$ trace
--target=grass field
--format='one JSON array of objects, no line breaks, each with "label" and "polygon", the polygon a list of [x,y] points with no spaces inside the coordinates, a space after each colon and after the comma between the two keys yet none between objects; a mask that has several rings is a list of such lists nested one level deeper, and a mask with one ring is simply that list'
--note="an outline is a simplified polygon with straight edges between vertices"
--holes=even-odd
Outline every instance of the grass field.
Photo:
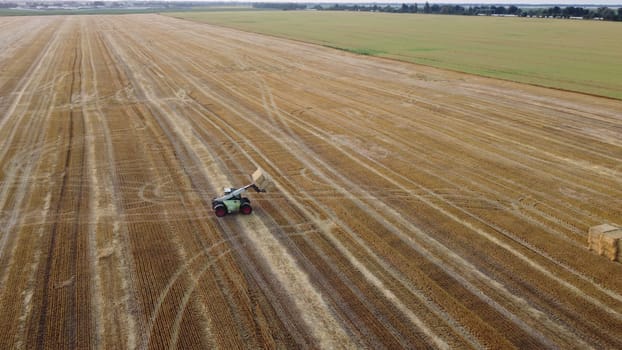
[{"label": "grass field", "polygon": [[619,34],[622,29],[622,23],[541,19],[445,16],[339,12],[310,12],[263,11],[259,12],[189,12],[168,14],[177,17],[310,42],[358,53],[396,59],[486,76],[622,99],[622,47],[619,43]]}]

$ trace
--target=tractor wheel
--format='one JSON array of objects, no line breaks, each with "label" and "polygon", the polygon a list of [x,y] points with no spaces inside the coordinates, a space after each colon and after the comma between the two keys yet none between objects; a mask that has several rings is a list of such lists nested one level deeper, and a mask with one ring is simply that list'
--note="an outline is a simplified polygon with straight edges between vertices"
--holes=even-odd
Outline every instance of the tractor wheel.
[{"label": "tractor wheel", "polygon": [[223,217],[227,214],[227,210],[224,204],[220,203],[218,204],[216,204],[213,208],[215,213],[217,217]]},{"label": "tractor wheel", "polygon": [[251,214],[253,209],[249,203],[245,202],[246,203],[242,203],[240,207],[240,212],[245,215],[247,215]]}]

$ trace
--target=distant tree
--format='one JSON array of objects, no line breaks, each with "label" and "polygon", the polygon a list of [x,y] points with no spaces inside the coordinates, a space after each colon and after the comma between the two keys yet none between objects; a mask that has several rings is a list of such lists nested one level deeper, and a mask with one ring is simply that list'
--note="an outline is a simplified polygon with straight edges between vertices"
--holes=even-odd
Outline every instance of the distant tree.
[{"label": "distant tree", "polygon": [[567,6],[569,7],[565,7],[562,11],[562,16],[566,18],[573,16],[574,11],[575,11],[573,6]]},{"label": "distant tree", "polygon": [[551,15],[556,16],[556,17],[561,15],[562,12],[560,7],[558,6],[556,6],[552,8]]},{"label": "distant tree", "polygon": [[441,5],[440,12],[442,14],[456,14],[460,13],[460,6],[444,5],[442,7]]},{"label": "distant tree", "polygon": [[611,9],[607,7],[602,7],[597,9],[597,16],[604,19],[605,20],[611,21],[612,20],[616,20],[616,16],[614,11]]},{"label": "distant tree", "polygon": [[496,14],[506,14],[506,8],[502,6],[497,7],[495,6],[491,6],[491,13]]},{"label": "distant tree", "polygon": [[[610,21],[622,21],[622,6],[616,10],[605,7],[602,7],[594,10],[570,6],[562,8],[558,6],[546,8],[528,9],[526,8],[522,9],[516,6],[512,5],[508,7],[500,6],[468,6],[467,8],[457,5],[441,5],[435,4],[431,5],[427,0],[421,11],[418,7],[418,4],[408,5],[402,2],[401,6],[389,5],[381,7],[375,4],[371,6],[356,4],[351,5],[342,3],[331,6],[325,6],[317,5],[313,8],[320,10],[345,11],[363,11],[386,12],[393,13],[397,12],[402,13],[427,13],[455,15],[476,15],[509,14],[523,16],[538,17],[547,16],[568,18],[571,17],[580,17],[588,19],[599,18]],[[261,8],[294,9],[302,9],[307,8],[307,5],[296,3],[254,3],[253,7]],[[29,6],[42,6],[51,4],[53,3],[29,3]],[[116,6],[116,2],[107,6]]]}]

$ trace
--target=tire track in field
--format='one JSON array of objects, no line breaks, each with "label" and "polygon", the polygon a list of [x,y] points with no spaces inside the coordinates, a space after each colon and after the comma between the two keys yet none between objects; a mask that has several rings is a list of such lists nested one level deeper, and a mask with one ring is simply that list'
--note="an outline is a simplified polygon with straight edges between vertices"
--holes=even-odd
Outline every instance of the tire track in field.
[{"label": "tire track in field", "polygon": [[[433,198],[432,202],[435,203],[442,203],[443,207],[447,208],[449,209],[451,213],[459,215],[458,219],[462,219],[466,218],[470,221],[478,225],[476,226],[480,227],[479,223],[472,218],[471,219],[463,213],[462,213],[456,208],[450,206],[451,203],[447,203],[442,201],[442,198],[434,197],[434,191],[431,191],[431,193],[428,193],[424,192],[426,198]],[[352,161],[354,165],[356,161],[360,161],[366,164],[368,164],[368,160],[365,160],[364,157],[356,152],[352,152],[348,150],[348,153],[352,155],[354,157],[350,160]],[[397,173],[391,175],[391,176],[395,182],[396,180],[399,184],[403,184],[405,188],[411,188],[412,186],[413,185],[407,183],[407,182],[402,181],[403,180],[396,176],[399,174]],[[369,200],[373,198],[374,197],[370,197],[366,196],[367,197],[362,198],[363,205],[365,205],[361,208],[364,209],[367,204],[368,206],[371,201]],[[170,74],[170,70],[166,71],[164,71],[156,72],[160,75],[154,75],[160,77],[164,77],[167,75],[165,74]],[[182,72],[187,67],[186,63],[182,63],[180,62],[178,66]],[[371,163],[370,165],[371,165],[376,169],[384,173],[384,169],[382,169],[379,165]],[[255,116],[252,114],[248,115],[250,116],[246,116],[248,120],[253,121]],[[594,183],[583,183],[587,186],[591,188],[594,186]],[[171,43],[167,42],[165,45],[160,47],[171,47]],[[179,87],[175,86],[171,86],[172,90],[175,90]],[[484,230],[488,231],[493,232],[489,227]],[[502,237],[502,235],[497,235],[499,234],[495,233],[495,237]],[[515,246],[512,244],[514,248],[518,249],[521,247]],[[245,113],[244,109],[238,108],[239,111],[244,111]],[[235,102],[235,98],[228,101]],[[170,103],[170,101],[164,102],[166,101],[162,101],[162,103]],[[249,90],[240,90],[246,93]],[[201,74],[198,76],[206,76],[205,74]],[[254,147],[259,145],[255,144],[251,145]],[[423,190],[419,190],[415,192],[423,192]],[[429,187],[424,187],[428,190],[430,190]],[[439,258],[440,257],[444,256],[441,254],[439,254]],[[342,193],[342,197],[347,195]],[[538,164],[536,163],[532,163],[529,165]],[[336,180],[333,176],[332,181]],[[483,217],[478,216],[478,218],[482,219]],[[551,266],[543,265],[548,268]],[[542,176],[542,174],[538,174],[538,176]],[[357,190],[357,194],[361,191]],[[520,250],[520,252],[524,252],[524,250]],[[542,260],[538,260],[538,262],[542,262]],[[506,157],[509,154],[505,153]],[[288,145],[291,147],[292,143]],[[559,172],[558,171],[557,176],[559,176]],[[469,212],[476,214],[472,211]],[[235,136],[238,133],[234,133]],[[233,141],[237,141],[237,138]],[[506,183],[507,186],[510,183]],[[186,89],[185,85],[183,88]],[[188,41],[192,41],[190,40],[185,40]],[[224,96],[220,96],[218,97],[222,97]],[[340,183],[344,183],[342,182],[340,181]],[[204,85],[204,82],[203,84],[200,85]],[[490,295],[494,295],[494,292],[493,294]],[[181,45],[184,46],[186,45]],[[163,94],[166,95],[168,94]],[[357,95],[352,95],[355,96]],[[429,106],[432,107],[434,106]],[[459,112],[462,113],[464,112]],[[238,118],[240,117],[239,115]],[[474,151],[476,150],[475,148]],[[562,168],[557,168],[560,169]],[[595,194],[597,193],[592,193]],[[314,214],[316,213],[311,213]],[[562,277],[565,278],[567,277]]]},{"label": "tire track in field", "polygon": [[[585,252],[584,234],[588,226],[617,218],[621,192],[614,166],[622,149],[616,139],[618,102],[524,86],[455,74],[379,59],[359,57],[310,45],[151,15],[0,20],[1,69],[19,71],[22,76],[0,73],[0,112],[0,144],[0,265],[8,267],[0,272],[0,348],[57,346],[113,348],[312,347],[348,345],[354,347],[522,348],[537,347],[615,348],[622,345],[615,332],[622,323],[622,292],[615,264]],[[236,185],[259,165],[275,180],[273,192],[251,196],[255,215],[215,219],[209,201],[224,185]]]},{"label": "tire track in field", "polygon": [[[340,332],[340,328],[330,315],[325,311],[326,307],[319,293],[311,289],[307,276],[299,269],[294,261],[259,219],[250,216],[247,221],[239,222],[246,233],[245,238],[250,240],[255,248],[269,261],[274,276],[280,281],[280,285],[287,289],[292,297],[294,304],[304,312],[302,317],[308,327],[314,334],[321,347],[347,346],[349,340]],[[208,171],[212,168],[204,168],[204,177],[213,189],[226,187],[229,183],[222,172]],[[192,140],[196,137],[190,132],[191,128],[187,126],[185,121],[178,119],[172,124],[176,134],[186,140]],[[199,142],[186,141],[193,145],[192,147],[196,149],[201,147]],[[209,151],[203,149],[203,153]]]},{"label": "tire track in field", "polygon": [[[425,105],[429,105],[430,104],[426,101],[422,101],[421,99],[418,99],[418,103],[419,102]],[[365,87],[370,89],[374,89],[376,88],[370,85],[372,84],[366,84]],[[333,82],[331,81],[326,81],[330,84]],[[320,73],[322,72],[318,73],[316,74],[322,74]],[[359,103],[361,102],[360,100]]]},{"label": "tire track in field", "polygon": [[[433,149],[431,150],[423,150],[423,153],[421,154],[426,154],[430,152],[434,152],[437,151]],[[413,143],[407,140],[402,140],[400,141],[410,145]],[[369,105],[367,105],[368,110],[373,110],[374,107]],[[504,181],[507,179],[499,179],[499,181]],[[382,132],[382,130],[377,130],[380,132]],[[576,210],[577,209],[572,208],[571,211],[572,209]]]},{"label": "tire track in field", "polygon": [[[12,161],[16,168],[3,166],[2,179],[5,183],[0,192],[0,207],[9,214],[7,222],[3,222],[0,256],[0,262],[8,265],[0,274],[0,286],[13,286],[0,293],[1,308],[10,303],[12,312],[7,314],[6,318],[2,320],[3,328],[7,333],[13,335],[15,343],[25,347],[28,317],[32,314],[32,301],[35,291],[35,276],[39,263],[39,253],[24,250],[23,246],[35,247],[40,244],[45,233],[45,226],[29,227],[24,226],[26,218],[21,215],[22,211],[34,210],[40,215],[48,216],[50,207],[51,197],[48,186],[30,181],[48,160],[54,160],[55,154],[50,154],[45,158],[36,150],[45,150],[47,127],[46,123],[51,114],[50,106],[54,101],[48,96],[39,96],[39,98],[29,99],[27,104],[18,109],[12,109],[13,115],[5,114],[0,134],[8,129],[10,123],[21,124],[19,129],[14,127],[9,130],[10,136],[3,138],[2,157],[13,155]],[[36,63],[30,66],[32,76],[21,87],[20,95],[27,91],[35,80],[44,81],[50,76],[49,72],[40,70],[40,65]],[[48,52],[58,46],[57,33],[50,33],[54,38],[43,52]],[[26,114],[26,107],[31,107],[37,118],[28,118],[25,124],[21,122]],[[13,153],[7,151],[16,149],[8,145],[19,143],[29,151]],[[44,59],[54,63],[54,57],[46,57],[38,55],[39,63]],[[3,341],[11,341],[3,336],[0,345],[9,347],[14,345]],[[34,195],[29,193],[41,190],[48,194]],[[11,316],[14,323],[7,324]],[[45,181],[51,185],[53,180]]]},{"label": "tire track in field", "polygon": [[[52,339],[57,338],[64,346],[77,347],[86,347],[90,342],[91,312],[89,303],[81,304],[82,298],[89,295],[89,284],[86,277],[88,273],[88,241],[86,235],[81,234],[81,213],[87,210],[88,186],[85,182],[86,160],[84,125],[85,121],[80,109],[72,109],[62,123],[67,131],[63,166],[64,166],[55,213],[55,220],[52,224],[49,240],[45,265],[40,270],[42,274],[41,291],[41,300],[36,331],[36,343],[29,345],[41,348]],[[69,68],[73,73],[61,97],[72,101],[82,93],[82,61],[84,57],[80,42],[80,32],[68,37],[66,50],[74,53],[69,55],[72,60]],[[61,217],[61,212],[70,212],[76,219],[65,223]],[[66,186],[70,177],[78,181],[75,190]],[[70,32],[70,26],[75,26],[75,22],[67,20],[66,33]],[[65,316],[60,319],[50,318],[57,313]]]},{"label": "tire track in field", "polygon": [[[313,268],[309,266],[309,261],[303,263],[308,272],[313,279],[316,284],[318,283],[317,281],[326,279],[321,275],[317,274],[317,271]],[[301,252],[297,249],[293,248],[291,241],[282,243],[287,246],[291,253],[295,256],[300,256]],[[360,299],[370,310],[374,308],[371,304],[369,304],[359,291],[357,294]],[[194,123],[195,129],[202,130],[202,135],[207,135],[203,133],[208,131],[206,129]],[[324,286],[323,290],[325,291],[333,289],[330,287],[326,288],[324,283],[319,283]],[[239,167],[239,163],[236,162],[233,166],[234,168]],[[331,298],[338,299],[340,298],[337,296],[331,295]],[[249,160],[248,153],[242,151]],[[394,336],[402,338],[398,334],[394,333],[393,337]],[[240,173],[248,173],[248,171],[240,171]],[[285,236],[277,234],[277,238]],[[378,315],[376,310],[373,315]],[[324,252],[319,255],[323,257]],[[350,310],[345,310],[346,314]],[[356,318],[353,322],[357,322]],[[232,136],[225,136],[230,138]],[[219,128],[215,123],[214,125]],[[229,166],[228,169],[232,169]],[[390,326],[384,326],[390,328]]]},{"label": "tire track in field", "polygon": [[[522,322],[512,315],[502,311],[501,313],[507,316],[519,325],[519,326],[526,327],[529,332],[533,334],[538,334],[535,330],[521,323]],[[460,258],[448,252],[445,252],[445,256],[451,256],[453,261],[459,261],[461,265],[466,266],[465,270],[472,270],[477,271],[474,267],[468,268],[469,264],[468,264]],[[381,222],[383,221],[381,217],[370,209],[370,207],[365,207],[365,205],[361,203],[356,203],[361,205],[364,210],[378,221]],[[408,242],[410,239],[403,236],[402,231],[393,225],[389,224],[389,231],[396,233]],[[352,188],[356,189],[356,192],[365,192],[352,183],[350,183],[343,178],[339,179],[343,181],[348,184],[347,188],[352,189]],[[481,275],[480,274],[479,279],[483,280],[487,280],[490,284],[494,286],[496,285],[498,289],[503,290],[504,288],[489,280],[487,276]],[[351,197],[347,195],[351,192],[339,187],[335,184],[333,184],[333,188],[336,188],[342,195]],[[316,174],[321,174],[324,173],[314,166],[310,166]],[[456,273],[450,273],[453,277],[459,280],[465,280],[459,277]],[[429,253],[416,249],[418,251],[429,258],[430,258]],[[490,300],[491,304],[495,305],[502,310],[504,309],[500,305],[495,303]],[[441,260],[436,260],[437,266],[442,266]],[[323,165],[328,169],[328,167],[319,160],[316,159],[317,162]],[[539,339],[545,343],[544,337],[540,335]],[[278,169],[274,164],[271,164],[271,168]],[[417,229],[415,232],[418,232],[419,234],[426,235]],[[415,230],[412,226],[409,232],[413,232]],[[246,140],[246,143],[252,145],[252,142]],[[321,178],[328,178],[330,177],[320,175]],[[279,191],[286,191],[279,186]],[[480,289],[474,294],[481,294]],[[377,202],[381,203],[380,202],[379,198],[375,198]],[[339,175],[332,174],[338,179]],[[270,164],[271,163],[266,159],[263,160]],[[391,209],[387,207],[386,209],[391,212]],[[442,250],[443,247],[436,247]],[[505,294],[510,295],[506,290]],[[371,199],[374,196],[369,195]],[[321,206],[317,202],[316,205]],[[523,306],[527,305],[523,302]],[[408,223],[401,223],[406,225]],[[415,247],[414,244],[410,246]],[[536,312],[533,309],[532,312]],[[465,281],[468,285],[470,284]],[[241,113],[239,116],[241,117]]]},{"label": "tire track in field", "polygon": [[[424,164],[428,162],[424,159],[422,158],[417,161],[417,163],[422,163]],[[494,192],[496,197],[499,198],[503,198],[504,196],[497,192]],[[403,140],[400,140],[400,143],[408,144],[410,145],[407,141]],[[437,176],[431,173],[428,173],[429,176],[435,177]],[[457,187],[460,187],[450,182],[446,179],[444,181],[448,182]],[[568,269],[572,272],[577,275],[579,275],[576,271],[572,271],[572,269]],[[507,198],[505,199],[511,202],[511,198]],[[431,151],[427,152],[428,154],[432,152],[433,154],[434,150]],[[414,153],[417,154],[417,152]],[[565,267],[568,268],[568,266]],[[584,278],[584,276],[581,277]]]},{"label": "tire track in field", "polygon": [[[599,305],[602,307],[604,305]],[[505,232],[506,234],[508,233],[506,232]],[[588,281],[591,282],[593,281]],[[581,275],[580,277],[582,277]],[[602,290],[602,289],[601,288],[601,290]],[[578,292],[578,294],[579,294],[579,293]],[[615,295],[614,294],[614,296],[615,296]]]},{"label": "tire track in field", "polygon": [[[94,227],[98,248],[97,276],[102,280],[101,285],[105,286],[109,284],[116,287],[102,289],[96,299],[121,299],[117,304],[102,302],[98,322],[102,326],[100,334],[103,348],[109,346],[135,348],[144,341],[140,315],[144,312],[139,302],[138,292],[132,282],[137,279],[136,263],[131,253],[131,246],[128,236],[127,223],[133,221],[124,212],[122,196],[124,192],[119,171],[131,163],[117,160],[115,156],[115,140],[113,136],[117,134],[116,121],[119,117],[114,115],[107,118],[100,100],[96,99],[93,120],[101,130],[101,150],[96,153],[103,161],[95,169],[103,183],[102,189],[110,189],[105,195],[101,192],[97,193],[103,196],[95,201],[104,206],[93,208],[93,215],[104,222],[100,225],[105,225],[109,228]],[[123,84],[126,80],[117,66],[111,52],[111,46],[98,30],[96,45],[107,63],[104,74],[109,75],[114,89],[123,89]],[[116,270],[117,276],[105,273],[108,269]],[[101,81],[97,76],[97,71],[94,67],[94,81]],[[97,84],[94,84],[95,96],[99,95]],[[91,56],[91,64],[95,64],[95,56]],[[122,304],[121,311],[116,305]],[[99,20],[98,25],[102,24]]]},{"label": "tire track in field", "polygon": [[[443,104],[442,107],[445,110],[460,114],[474,116],[479,118],[481,122],[478,125],[465,119],[454,119],[455,121],[465,125],[465,130],[475,130],[484,131],[486,123],[493,123],[496,127],[496,133],[490,132],[483,132],[487,138],[499,138],[495,134],[500,132],[497,129],[506,128],[508,127],[507,123],[503,123],[497,122],[487,114],[480,112],[460,108],[456,105]],[[510,142],[519,147],[526,149],[531,153],[535,152],[547,155],[555,159],[565,160],[554,154],[544,150],[547,146],[542,146],[539,148],[506,138],[498,140],[505,142]],[[571,185],[578,186],[584,190],[601,195],[606,194],[601,191],[596,192],[590,187],[583,186],[576,183],[577,176],[574,182],[566,184]],[[525,158],[525,154],[516,152],[510,148],[505,147],[504,152],[515,155],[515,159]],[[517,127],[513,127],[508,135],[526,134],[525,132]],[[435,106],[419,97],[417,104],[425,106]],[[541,172],[537,166],[535,167],[529,167],[530,172],[536,173]],[[558,175],[551,173],[549,174],[562,181],[567,181]],[[561,144],[567,147],[571,146],[576,147],[563,140]],[[429,125],[433,127],[449,130],[441,125]],[[432,113],[441,114],[432,107],[428,107]],[[529,156],[542,165],[548,165],[540,160]],[[542,138],[553,141],[550,137],[545,136]],[[462,145],[470,146],[469,142]],[[370,89],[376,89],[373,87],[367,87]],[[588,180],[584,178],[580,178],[584,181]],[[454,141],[459,138],[454,137]],[[564,175],[569,175],[566,171]],[[476,149],[485,149],[481,147]],[[602,187],[604,185],[596,184]],[[610,157],[608,159],[616,159]]]},{"label": "tire track in field", "polygon": [[[18,261],[28,257],[16,256],[18,245],[21,241],[20,232],[27,228],[23,227],[25,218],[21,216],[22,210],[27,211],[28,205],[35,205],[33,209],[40,213],[47,212],[46,204],[50,199],[45,199],[40,207],[26,195],[33,187],[30,177],[37,170],[41,155],[36,151],[44,148],[46,133],[45,121],[51,114],[49,106],[52,102],[49,97],[43,96],[36,99],[29,98],[26,104],[19,110],[12,108],[11,113],[6,113],[1,121],[0,133],[9,132],[2,139],[3,145],[0,149],[0,159],[2,163],[13,163],[16,167],[3,167],[2,178],[5,184],[15,184],[2,186],[0,190],[0,209],[8,213],[8,217],[2,222],[2,236],[0,240],[0,263],[17,267],[13,269],[1,269],[0,274],[0,286],[6,286],[11,275],[16,274],[12,271],[22,269],[26,266],[19,265]],[[54,58],[45,54],[57,48],[58,42],[56,32],[54,38],[38,57],[34,64],[30,66],[29,71],[32,75],[24,78],[20,88],[20,96],[30,89],[36,80],[43,81],[49,76],[48,72],[40,69],[44,59],[54,63]],[[32,295],[32,288],[28,287],[21,296],[25,307],[19,318],[18,329],[24,329],[25,318],[28,313],[28,303],[24,301]],[[34,112],[42,117],[36,118],[29,118],[24,122],[27,107],[32,107]],[[11,153],[15,148],[9,145],[18,143],[28,151]],[[31,272],[37,268],[37,261],[23,273],[31,277]],[[40,237],[41,230],[37,235],[33,239]],[[5,302],[15,302],[5,298]],[[16,107],[17,101],[12,105]],[[2,293],[3,296],[10,293]]]},{"label": "tire track in field", "polygon": [[407,312],[406,312],[407,314],[409,313]]},{"label": "tire track in field", "polygon": [[[92,285],[89,302],[93,310],[91,319],[94,328],[90,330],[94,339],[94,343],[99,345],[98,348],[105,348],[107,344],[105,337],[106,328],[102,309],[104,308],[102,274],[99,269],[98,262],[100,255],[98,251],[97,239],[99,227],[102,223],[102,216],[109,215],[114,211],[109,204],[105,204],[106,199],[102,192],[102,183],[105,176],[98,169],[98,147],[103,141],[101,136],[105,136],[108,131],[106,126],[101,121],[101,108],[95,100],[95,111],[88,108],[86,99],[81,99],[81,108],[86,120],[85,127],[86,137],[92,138],[87,144],[87,172],[91,188],[89,199],[88,228],[88,246],[90,281]],[[94,34],[85,21],[80,20],[80,29],[84,34],[81,44],[86,53],[86,58],[82,60],[82,68],[84,80],[82,87],[81,96],[93,95],[98,96],[98,73],[94,58],[95,56],[92,41]],[[104,130],[101,134],[95,133],[100,127]]]},{"label": "tire track in field", "polygon": [[[21,143],[21,149],[32,149],[31,158],[27,159],[19,158],[19,153],[12,159],[21,167],[3,167],[3,176],[2,181],[6,183],[19,183],[18,195],[25,194],[28,182],[25,176],[17,177],[21,174],[30,174],[37,155],[35,151],[41,147],[41,137],[24,137],[25,130],[37,130],[42,128],[34,128],[32,124],[42,119],[29,117],[25,124],[24,119],[29,112],[25,109],[16,113],[17,105],[29,106],[34,103],[36,112],[49,116],[50,112],[48,106],[54,102],[48,98],[49,94],[33,102],[34,95],[29,95],[25,101],[21,101],[21,97],[35,85],[35,79],[38,78],[38,84],[45,80],[48,72],[42,69],[43,62],[50,62],[55,58],[49,53],[59,45],[58,33],[54,33],[53,39],[45,47],[23,77],[18,87],[20,91],[8,110],[0,121],[0,133],[6,133],[1,141],[0,154],[0,160],[4,164],[12,163],[7,159],[7,152],[13,149],[10,144]],[[13,186],[3,186],[0,190],[0,206],[4,211],[9,204],[10,196],[12,192]],[[6,241],[10,235],[5,233],[0,242],[0,257],[4,258]],[[16,222],[19,211],[13,210],[12,224],[10,229]],[[18,200],[16,204],[18,207],[22,200]],[[9,121],[11,126],[7,131],[8,125]],[[25,141],[15,141],[16,138]]]},{"label": "tire track in field", "polygon": [[407,311],[407,313],[408,313],[408,312]]},{"label": "tire track in field", "polygon": [[4,92],[11,91],[5,95],[0,97],[0,112],[4,112],[4,108],[11,96],[15,96],[19,85],[24,82],[24,74],[33,64],[38,58],[36,52],[40,53],[40,50],[45,50],[45,45],[39,45],[40,42],[48,42],[53,33],[54,29],[57,25],[59,19],[46,18],[38,22],[25,18],[17,19],[15,24],[1,30],[0,44],[0,89]]},{"label": "tire track in field", "polygon": [[[473,150],[472,154],[477,154],[478,150],[484,150],[480,147],[475,148],[469,143],[461,141],[459,138],[454,136],[455,131],[446,127],[441,124],[424,123],[428,130],[433,131],[436,135],[440,135],[441,139],[445,139],[449,142],[459,143],[463,147]],[[391,115],[399,117],[407,121],[407,117],[402,117],[400,113],[396,113],[392,110],[384,110],[388,107],[380,107],[373,105],[368,102],[357,99],[356,104],[360,106],[364,106],[367,111],[381,110],[381,113],[388,113]],[[443,134],[436,131],[438,128],[452,132],[449,134]],[[423,121],[418,120],[417,128],[421,127]],[[490,153],[490,151],[485,151],[492,155],[492,159],[497,159],[494,153]],[[328,98],[332,97],[321,92],[321,94]],[[422,104],[430,104],[423,100]],[[518,153],[511,151],[514,155],[518,155]],[[485,135],[491,136],[490,131]],[[468,124],[464,126],[473,126],[473,124]],[[474,128],[466,128],[466,130],[471,130]],[[377,90],[371,87],[366,87],[367,88]],[[598,192],[599,195],[602,195],[602,192]],[[378,90],[380,92],[384,92],[384,90]],[[436,112],[431,110],[435,114],[439,114]],[[469,114],[467,110],[463,112]],[[530,168],[532,171],[536,168]],[[564,180],[558,177],[556,179]],[[381,130],[380,128],[375,130]],[[586,187],[582,188],[586,190]],[[590,188],[588,191],[592,191]],[[531,147],[532,151],[533,147]]]},{"label": "tire track in field", "polygon": [[[312,73],[318,76],[323,78],[329,84],[335,81],[326,71],[321,70],[317,70]],[[367,84],[363,81],[362,84],[358,84],[359,86],[363,86],[367,89],[372,89],[380,92],[380,90],[371,84]],[[256,42],[247,41],[242,44],[247,46],[250,45],[258,46]],[[430,103],[421,99],[415,100],[422,105],[430,105]],[[271,58],[276,55],[273,55],[269,58],[273,60],[278,60],[278,54],[275,58]],[[348,79],[356,81],[355,77],[357,76],[355,75]],[[228,38],[227,44],[230,45],[231,39],[232,38]],[[405,71],[403,76],[409,76],[408,72]],[[279,49],[273,46],[271,49],[276,51]],[[256,56],[252,58],[255,60],[262,56]],[[449,107],[445,102],[443,108]],[[430,88],[429,85],[424,88]],[[393,94],[396,92],[388,92]],[[347,68],[351,69],[350,67]]]},{"label": "tire track in field", "polygon": [[[381,174],[390,174],[399,175],[392,171],[385,166],[380,164],[374,160],[370,162],[381,167],[384,171],[380,174],[376,174],[383,177],[385,176]],[[316,129],[314,126],[307,123],[299,118],[294,119],[298,125],[306,125],[307,130]],[[428,194],[428,195],[442,200],[439,196],[429,189],[425,188],[421,188],[421,190]],[[467,214],[472,217],[478,220],[482,220],[481,219],[474,217],[473,214]],[[325,135],[323,139],[327,142],[329,142]],[[409,189],[402,187],[401,189],[405,191]],[[323,132],[317,128],[317,132],[319,133]],[[351,157],[349,154],[343,154],[349,157]],[[610,296],[615,296],[609,292]],[[413,186],[417,184],[411,183]],[[415,196],[419,196],[415,193],[414,194]],[[498,227],[497,230],[501,230]],[[361,162],[360,164],[364,166]],[[403,178],[406,180],[408,179]],[[620,296],[616,297],[619,298]],[[464,209],[461,210],[464,211]],[[434,174],[429,174],[432,175]],[[527,260],[529,259],[524,259]]]},{"label": "tire track in field", "polygon": [[[176,114],[175,113],[174,111],[169,111],[164,108],[166,107],[158,103],[156,99],[150,97],[156,107],[154,108],[161,110],[166,111],[172,115]],[[319,326],[315,324],[311,327],[316,327]],[[179,129],[180,128],[175,125],[175,129]],[[188,129],[186,128],[183,129],[187,132]],[[161,74],[157,74],[158,77],[163,75],[161,75]],[[148,89],[146,93],[148,94]],[[335,330],[330,330],[333,331]]]},{"label": "tire track in field", "polygon": [[[332,217],[332,220],[339,223],[339,224],[345,226],[343,227],[347,227],[349,226],[342,222],[341,222],[337,219],[334,218],[336,217]],[[270,165],[270,169],[276,169],[272,163],[267,163]],[[274,173],[279,175],[279,177],[281,177],[280,174],[281,175],[279,171],[278,170],[274,170]],[[317,207],[321,207],[321,204],[320,204],[316,202],[315,203]],[[347,193],[342,193],[343,195],[347,196]],[[350,232],[351,234],[355,235],[351,230]],[[313,218],[316,215],[311,214]],[[319,227],[323,227],[326,225],[322,225]],[[328,235],[329,233],[330,232],[325,231]],[[280,191],[285,191],[282,189],[280,189]],[[265,158],[264,161],[267,161]]]},{"label": "tire track in field", "polygon": [[[434,174],[433,174],[429,174],[427,175],[434,176]],[[576,272],[572,272],[575,273],[576,275]],[[406,142],[407,144],[409,143],[407,142]],[[599,287],[598,285],[597,287]],[[433,152],[433,151],[432,150],[432,152]]]},{"label": "tire track in field", "polygon": [[[434,335],[431,329],[416,315],[407,308],[381,281],[338,240],[331,234],[326,234],[326,236],[337,249],[352,265],[357,267],[368,281],[382,293],[387,300],[391,302],[402,312],[406,315],[411,322],[432,340],[436,348],[449,348],[449,346],[445,341]],[[276,117],[279,123],[274,126],[284,130],[290,141],[296,144],[309,154],[313,152],[304,146],[298,139],[297,135],[292,131],[286,118],[276,104],[274,97],[266,83],[259,74],[253,74],[258,82],[264,107],[273,120]],[[303,206],[300,202],[296,202],[296,207],[300,211],[318,227],[324,227],[324,222],[320,220]],[[458,330],[453,321],[448,314],[441,314],[445,319],[454,326],[454,330]],[[424,306],[429,310],[438,312],[438,308],[434,305],[428,303]],[[478,347],[469,335],[463,333],[462,336],[471,341],[471,346]],[[333,222],[338,222],[340,227],[349,227],[332,215]],[[281,187],[281,191],[285,194],[287,198],[295,198],[292,193],[285,191]],[[371,254],[374,259],[377,263],[381,261],[375,254]],[[424,297],[418,293],[418,299],[425,302]],[[386,272],[392,272],[383,264]],[[324,233],[329,233],[331,230],[324,229]],[[346,199],[348,194],[341,192]],[[325,212],[325,215],[331,217],[330,213]],[[351,236],[355,236],[354,232],[350,232]],[[372,195],[371,199],[377,199]]]},{"label": "tire track in field", "polygon": [[[133,174],[127,172],[125,165],[132,165],[131,159],[126,156],[121,148],[123,144],[119,142],[119,135],[117,131],[123,122],[121,116],[116,115],[114,119],[101,123],[110,125],[106,130],[105,136],[106,140],[105,145],[110,166],[110,187],[114,189],[112,198],[116,211],[116,217],[113,221],[114,225],[112,246],[118,259],[117,267],[120,272],[121,290],[124,295],[124,301],[126,313],[115,313],[115,318],[130,326],[131,331],[126,334],[128,348],[145,348],[148,343],[148,335],[145,331],[148,305],[142,306],[145,301],[144,293],[149,291],[142,290],[136,280],[144,279],[139,270],[140,256],[133,256],[133,250],[141,246],[130,237],[130,225],[140,224],[142,220],[134,220],[132,216],[124,215],[128,208],[127,199],[128,195],[124,189],[128,182],[142,183],[133,179]],[[105,53],[110,60],[118,63],[121,67],[114,65],[114,75],[119,78],[115,81],[128,81],[132,83],[132,75],[127,75],[128,69],[120,50],[112,36],[113,33],[104,33],[100,38]],[[134,118],[141,113],[138,109],[123,110]],[[136,218],[142,218],[142,213],[137,213]],[[142,172],[136,172],[135,176],[140,176]],[[114,304],[107,306],[114,308]],[[142,95],[137,98],[144,98]]]}]

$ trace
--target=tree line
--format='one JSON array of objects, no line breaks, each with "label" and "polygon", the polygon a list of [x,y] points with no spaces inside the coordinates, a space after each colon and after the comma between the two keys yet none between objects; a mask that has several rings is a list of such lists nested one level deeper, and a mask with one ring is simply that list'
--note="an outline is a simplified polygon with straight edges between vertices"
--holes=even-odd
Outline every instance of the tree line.
[{"label": "tree line", "polygon": [[470,6],[466,7],[458,5],[444,5],[432,4],[426,2],[421,6],[414,4],[408,5],[404,3],[400,6],[384,5],[357,5],[337,4],[326,7],[319,4],[313,8],[317,10],[340,11],[357,11],[380,12],[403,13],[447,14],[450,15],[496,15],[501,16],[505,15],[526,17],[580,18],[585,19],[600,19],[610,21],[622,21],[622,7],[616,10],[606,7],[600,7],[595,9],[571,6],[563,7],[556,6],[547,8],[520,8],[514,5],[506,6]]},{"label": "tree line", "polygon": [[273,3],[252,3],[253,8],[262,9],[268,9],[289,10],[300,10],[307,9],[309,5],[302,3],[281,3],[275,2]]}]

